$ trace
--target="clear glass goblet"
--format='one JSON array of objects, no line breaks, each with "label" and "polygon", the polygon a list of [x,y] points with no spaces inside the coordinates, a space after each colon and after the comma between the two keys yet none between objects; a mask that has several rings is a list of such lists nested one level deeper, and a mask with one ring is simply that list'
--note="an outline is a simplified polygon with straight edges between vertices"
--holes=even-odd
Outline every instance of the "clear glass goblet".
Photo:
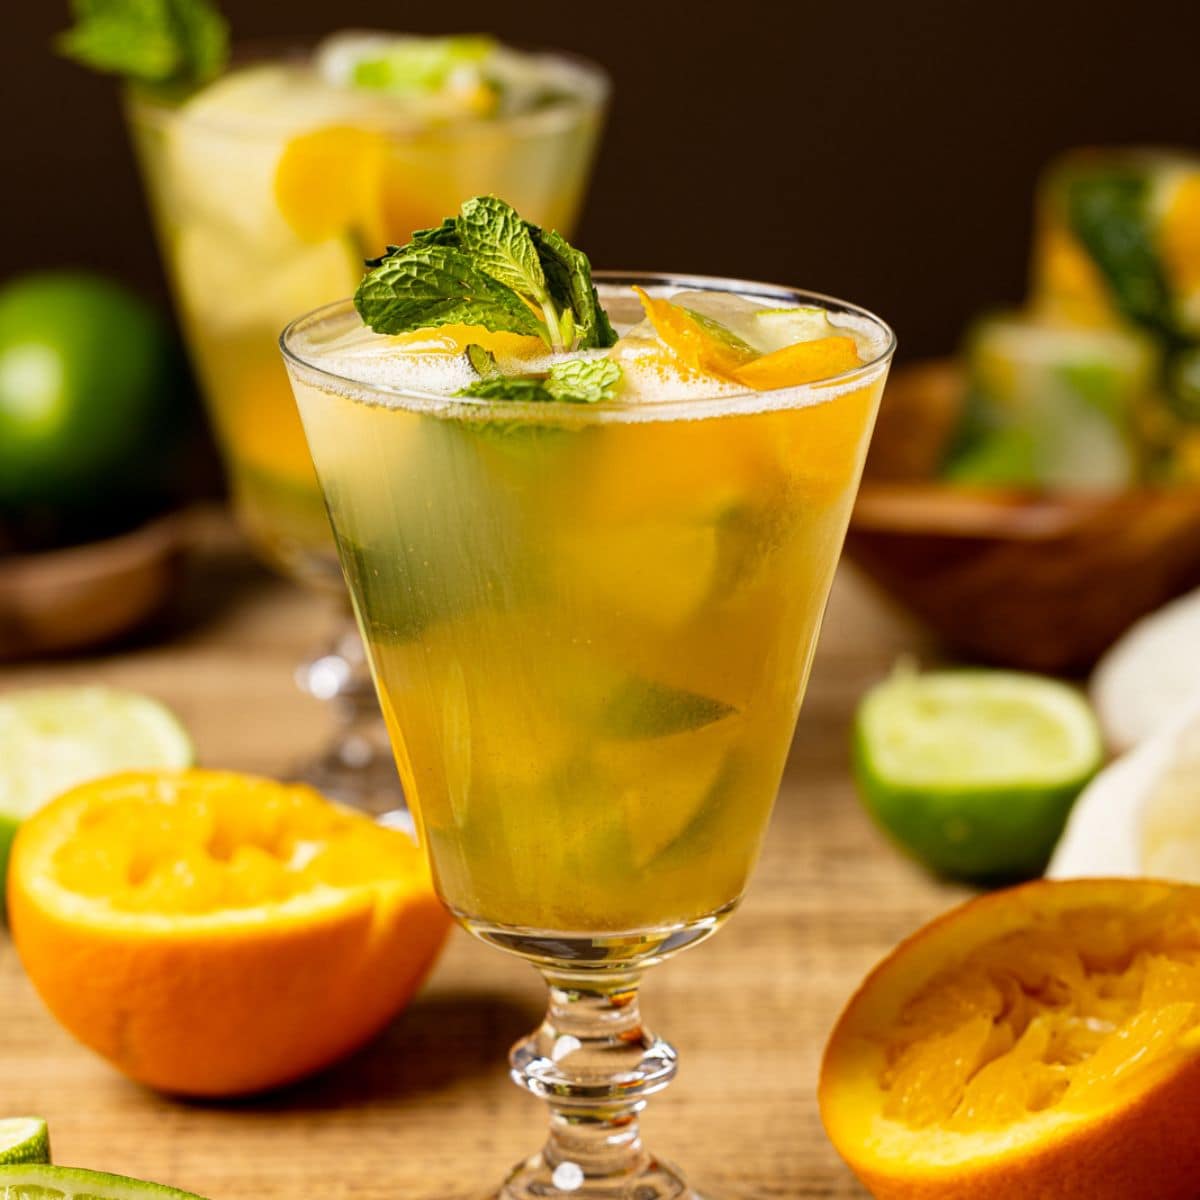
[{"label": "clear glass goblet", "polygon": [[779,391],[639,404],[530,404],[441,397],[387,385],[381,360],[368,360],[358,378],[329,370],[328,347],[360,324],[348,301],[294,321],[282,344],[407,795],[442,899],[475,937],[532,962],[550,985],[550,1005],[543,1025],[510,1052],[513,1079],[549,1105],[551,1130],[543,1150],[515,1168],[498,1193],[505,1200],[689,1197],[683,1176],[643,1148],[637,1120],[649,1097],[672,1081],[677,1056],[641,1022],[637,993],[643,970],[710,936],[735,909],[753,867],[774,801],[894,344],[890,329],[860,308],[790,289],[716,279],[599,273],[601,295],[619,329],[639,319],[630,283],[662,296],[682,290],[732,293],[777,307],[819,305],[870,349],[865,365],[836,377]]},{"label": "clear glass goblet", "polygon": [[[437,224],[470,196],[496,191],[511,198],[531,219],[567,230],[574,224],[597,142],[609,86],[602,70],[581,60],[547,53],[536,60],[554,97],[536,109],[493,118],[420,126],[405,103],[375,93],[355,106],[354,92],[322,84],[306,49],[239,52],[231,71],[182,104],[134,89],[126,95],[126,112],[183,329],[226,468],[238,521],[263,559],[288,577],[329,597],[335,626],[328,645],[295,673],[301,688],[331,704],[338,728],[329,746],[296,773],[333,798],[376,814],[403,816],[404,800],[336,559],[325,509],[277,345],[278,331],[295,313],[346,295],[361,277],[363,259],[410,237],[414,229]],[[306,189],[313,213],[295,213],[281,198],[281,170],[309,145],[348,161],[316,173]],[[347,164],[357,155],[369,159],[371,186],[345,198],[337,191],[341,177],[361,181]]]}]

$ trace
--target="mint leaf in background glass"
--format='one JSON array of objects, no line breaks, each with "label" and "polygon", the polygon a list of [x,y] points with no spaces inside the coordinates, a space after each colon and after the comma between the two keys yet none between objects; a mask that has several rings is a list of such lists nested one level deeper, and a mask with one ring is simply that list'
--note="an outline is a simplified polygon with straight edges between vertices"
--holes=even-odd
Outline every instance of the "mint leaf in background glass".
[{"label": "mint leaf in background glass", "polygon": [[574,311],[575,347],[580,348],[606,348],[616,343],[617,335],[600,303],[598,294],[592,282],[590,262],[585,254],[573,247],[558,232],[527,225],[534,242],[553,301],[561,308]]},{"label": "mint leaf in background glass", "polygon": [[396,334],[448,324],[469,324],[498,332],[502,331],[544,337],[543,324],[520,297],[477,267],[467,253],[449,246],[426,243],[413,243],[385,257],[361,281],[353,301],[365,324],[380,334]]},{"label": "mint leaf in background glass", "polygon": [[152,85],[192,85],[202,83],[220,73],[228,59],[228,25],[209,0],[72,0],[72,12],[77,24],[56,38],[55,45],[59,52],[89,67]]},{"label": "mint leaf in background glass", "polygon": [[609,358],[580,358],[557,363],[551,367],[545,388],[555,400],[576,403],[595,403],[613,398],[622,374],[620,364]]}]

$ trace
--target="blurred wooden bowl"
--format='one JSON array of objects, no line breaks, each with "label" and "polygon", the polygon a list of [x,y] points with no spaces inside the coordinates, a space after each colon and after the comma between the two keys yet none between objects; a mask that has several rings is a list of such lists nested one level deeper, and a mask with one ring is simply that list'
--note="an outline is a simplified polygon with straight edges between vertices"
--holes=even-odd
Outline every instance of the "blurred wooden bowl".
[{"label": "blurred wooden bowl", "polygon": [[69,651],[100,644],[132,629],[160,608],[177,582],[185,541],[185,514],[168,514],[120,536],[57,550],[0,558],[0,660]]},{"label": "blurred wooden bowl", "polygon": [[1135,620],[1200,583],[1200,488],[1142,489],[1113,494],[1053,493],[966,488],[933,478],[960,411],[964,391],[961,371],[952,362],[936,361],[900,369],[889,383],[847,541],[851,559],[902,606],[932,626],[949,644],[987,662],[1034,670],[1069,673],[1084,671]]}]

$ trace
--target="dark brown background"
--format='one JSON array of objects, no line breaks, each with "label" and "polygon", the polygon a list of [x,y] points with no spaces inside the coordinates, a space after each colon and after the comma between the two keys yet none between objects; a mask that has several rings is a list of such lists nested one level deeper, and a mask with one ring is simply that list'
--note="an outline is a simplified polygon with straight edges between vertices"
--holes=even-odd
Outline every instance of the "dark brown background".
[{"label": "dark brown background", "polygon": [[[599,266],[723,273],[787,282],[844,295],[878,310],[897,326],[907,356],[948,350],[972,310],[1021,295],[1026,267],[1032,182],[1044,160],[1070,145],[1138,140],[1200,147],[1200,0],[912,0],[865,0],[853,5],[827,0],[583,3],[572,0],[460,0],[439,4],[373,0],[224,0],[237,37],[307,36],[357,24],[431,32],[489,29],[516,43],[566,47],[606,63],[615,78],[615,102],[579,240]],[[3,189],[0,193],[0,276],[44,265],[86,265],[113,271],[153,294],[163,288],[110,82],[51,56],[50,33],[66,24],[66,0],[3,0],[0,77],[4,82]]]}]

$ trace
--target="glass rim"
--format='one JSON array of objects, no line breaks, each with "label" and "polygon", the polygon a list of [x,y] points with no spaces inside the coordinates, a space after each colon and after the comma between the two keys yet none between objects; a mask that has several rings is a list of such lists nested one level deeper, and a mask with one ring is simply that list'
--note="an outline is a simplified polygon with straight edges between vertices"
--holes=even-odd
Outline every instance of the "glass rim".
[{"label": "glass rim", "polygon": [[608,401],[587,405],[563,401],[527,402],[451,395],[343,375],[320,366],[319,356],[307,356],[295,346],[295,339],[308,328],[353,309],[353,298],[342,298],[295,317],[280,333],[278,343],[286,364],[332,384],[332,390],[391,396],[418,403],[405,406],[421,410],[502,411],[506,418],[553,419],[575,423],[617,415],[635,414],[645,422],[685,410],[696,416],[731,415],[760,409],[803,406],[772,404],[770,400],[791,395],[814,397],[818,401],[872,381],[888,367],[898,342],[890,325],[866,308],[826,294],[780,285],[716,276],[662,272],[596,271],[592,279],[599,284],[638,286],[724,292],[754,298],[788,302],[789,306],[818,306],[835,315],[843,312],[871,325],[882,338],[882,348],[867,361],[851,369],[801,384],[761,390],[747,389],[713,395],[635,402]]},{"label": "glass rim", "polygon": [[[470,117],[433,126],[404,127],[386,120],[356,119],[350,123],[399,143],[426,139],[433,133],[439,139],[468,139],[497,129],[518,136],[548,135],[567,129],[583,115],[600,115],[605,111],[612,93],[612,77],[600,63],[571,51],[542,47],[523,47],[500,42],[504,48],[534,59],[547,60],[576,74],[585,84],[575,93],[558,98],[547,106],[492,118]],[[180,104],[158,95],[145,86],[130,84],[124,88],[123,103],[130,116],[160,127],[185,120],[196,129],[240,138],[276,140],[282,135],[293,136],[268,122],[209,115],[185,114]],[[311,62],[312,51],[322,39],[315,37],[308,40],[248,39],[235,43],[229,65],[231,69],[257,63],[299,61]],[[191,94],[196,95],[224,77],[219,75]]]}]

